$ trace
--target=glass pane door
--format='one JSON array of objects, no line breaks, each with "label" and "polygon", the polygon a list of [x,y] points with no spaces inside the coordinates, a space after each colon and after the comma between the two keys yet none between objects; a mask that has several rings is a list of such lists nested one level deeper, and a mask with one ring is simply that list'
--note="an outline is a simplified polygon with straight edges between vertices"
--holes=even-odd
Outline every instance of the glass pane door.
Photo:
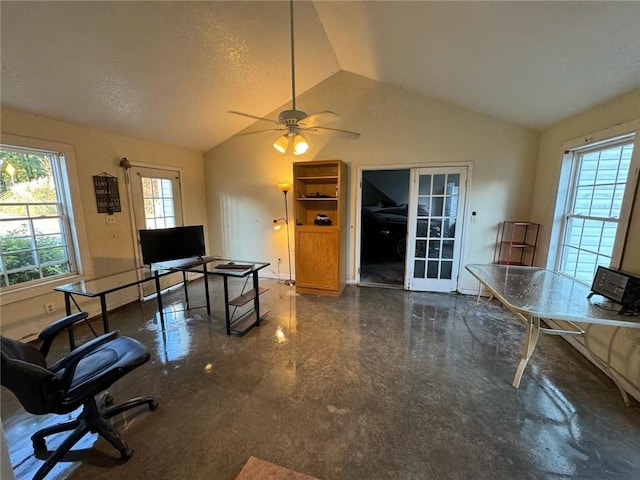
[{"label": "glass pane door", "polygon": [[454,167],[452,168],[423,168],[412,171],[411,193],[406,270],[406,288],[411,290],[432,291],[456,291],[460,251],[461,228],[466,184],[466,167]]}]

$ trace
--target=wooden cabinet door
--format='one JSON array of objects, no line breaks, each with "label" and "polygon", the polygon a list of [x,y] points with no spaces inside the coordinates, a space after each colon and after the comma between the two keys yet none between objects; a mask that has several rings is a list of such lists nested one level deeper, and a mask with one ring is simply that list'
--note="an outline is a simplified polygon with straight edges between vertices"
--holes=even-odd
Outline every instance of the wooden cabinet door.
[{"label": "wooden cabinet door", "polygon": [[338,290],[339,286],[339,232],[336,228],[326,227],[299,227],[296,232],[296,284],[300,287],[333,290]]}]

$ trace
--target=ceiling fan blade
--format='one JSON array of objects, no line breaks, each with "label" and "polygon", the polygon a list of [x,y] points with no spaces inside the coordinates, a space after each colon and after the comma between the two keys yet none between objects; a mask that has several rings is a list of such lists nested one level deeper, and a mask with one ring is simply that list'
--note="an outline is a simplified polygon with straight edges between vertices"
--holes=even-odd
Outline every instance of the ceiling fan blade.
[{"label": "ceiling fan blade", "polygon": [[276,132],[281,133],[286,132],[286,129],[265,129],[267,130],[262,130],[246,132],[237,134],[237,136],[244,136],[254,134],[270,132]]},{"label": "ceiling fan blade", "polygon": [[271,119],[263,117],[260,117],[236,111],[228,111],[228,113],[229,113],[246,117],[251,118],[257,120],[265,121],[278,125],[279,123],[278,121]]},{"label": "ceiling fan blade", "polygon": [[315,127],[320,124],[328,123],[339,120],[339,115],[331,111],[322,111],[309,115],[303,119],[298,122],[302,127],[311,128]]},{"label": "ceiling fan blade", "polygon": [[360,133],[352,131],[345,130],[326,127],[315,127],[311,130],[316,131],[321,131],[325,130],[327,131],[334,132],[345,138],[352,139],[358,139],[360,135]]}]

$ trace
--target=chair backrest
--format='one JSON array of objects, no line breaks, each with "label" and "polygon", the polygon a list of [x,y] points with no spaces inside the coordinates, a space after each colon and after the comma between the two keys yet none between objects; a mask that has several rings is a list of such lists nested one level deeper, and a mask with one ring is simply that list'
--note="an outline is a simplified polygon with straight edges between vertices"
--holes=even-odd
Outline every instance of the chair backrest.
[{"label": "chair backrest", "polygon": [[58,403],[63,395],[60,389],[58,379],[47,367],[44,356],[36,349],[24,343],[4,337],[0,337],[1,345],[1,368],[0,372],[1,384],[11,390],[26,410],[33,414],[43,414],[52,413],[51,406]]}]

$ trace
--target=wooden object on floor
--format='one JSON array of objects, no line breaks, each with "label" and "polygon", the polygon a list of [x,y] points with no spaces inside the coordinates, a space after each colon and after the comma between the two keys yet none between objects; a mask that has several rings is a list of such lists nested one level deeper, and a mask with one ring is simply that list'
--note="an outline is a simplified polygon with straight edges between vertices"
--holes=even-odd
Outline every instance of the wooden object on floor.
[{"label": "wooden object on floor", "polygon": [[299,473],[294,471],[274,464],[255,457],[251,456],[235,480],[319,480],[314,477]]},{"label": "wooden object on floor", "polygon": [[[296,258],[295,262],[296,282],[296,292],[337,296],[341,295],[346,283],[346,232],[347,184],[347,165],[339,160],[317,161],[295,162],[293,167],[295,212],[295,230]],[[331,221],[331,225],[319,225],[314,223],[319,215],[324,215]]]}]

